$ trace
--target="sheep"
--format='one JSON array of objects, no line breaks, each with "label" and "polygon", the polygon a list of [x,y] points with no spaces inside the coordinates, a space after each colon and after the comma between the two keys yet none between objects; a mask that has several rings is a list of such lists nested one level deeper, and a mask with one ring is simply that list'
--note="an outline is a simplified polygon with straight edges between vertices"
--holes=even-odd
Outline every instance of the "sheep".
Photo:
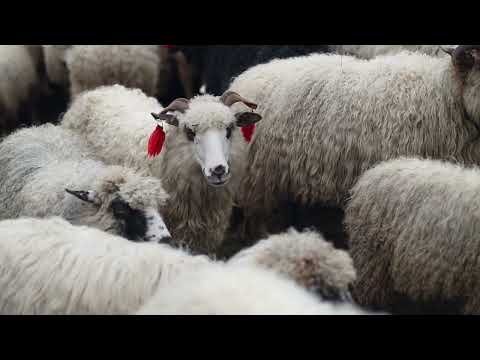
[{"label": "sheep", "polygon": [[441,48],[447,49],[452,47],[452,45],[380,45],[332,45],[330,49],[341,54],[355,56],[362,59],[371,59],[380,55],[390,55],[397,54],[403,51],[410,51],[422,53],[432,56],[447,56],[447,53]]},{"label": "sheep", "polygon": [[[61,125],[83,135],[99,157],[107,163],[121,165],[143,170],[156,177],[160,178],[170,198],[166,206],[162,208],[175,245],[188,246],[192,252],[213,254],[223,241],[233,207],[233,198],[245,165],[246,142],[238,130],[259,121],[262,117],[253,111],[233,113],[230,107],[234,102],[244,102],[253,109],[257,106],[235,93],[227,93],[220,98],[209,95],[197,96],[190,100],[178,99],[163,110],[156,100],[148,97],[140,89],[128,89],[119,84],[85,92],[77,97],[63,118]],[[160,123],[149,139],[155,120],[147,118],[151,112]],[[148,158],[147,149],[153,143],[152,155],[161,155],[157,158]],[[165,140],[163,147],[161,142],[151,141],[155,138]]]},{"label": "sheep", "polygon": [[172,282],[164,283],[159,286],[156,294],[135,314],[140,315],[362,315],[366,313],[352,305],[336,305],[326,302],[320,302],[314,295],[299,287],[291,280],[262,267],[218,263],[200,268],[196,271],[185,271],[181,273]]},{"label": "sheep", "polygon": [[400,158],[395,160],[384,162],[364,173],[351,191],[351,198],[346,209],[345,225],[349,234],[350,250],[359,276],[352,289],[354,297],[361,305],[374,309],[380,309],[397,313],[435,313],[480,314],[479,282],[478,278],[479,250],[478,232],[480,228],[478,201],[476,197],[480,195],[480,171],[479,167],[467,168],[448,162],[415,158]]},{"label": "sheep", "polygon": [[[252,68],[235,79],[230,88],[260,105],[258,111],[264,119],[258,126],[249,146],[246,168],[239,191],[238,201],[243,209],[242,237],[246,239],[258,239],[270,232],[279,231],[297,223],[300,228],[314,226],[338,247],[348,248],[345,230],[342,225],[345,202],[348,192],[360,175],[378,162],[403,156],[419,156],[475,164],[480,161],[480,93],[480,45],[464,45],[456,48],[449,57],[433,57],[416,53],[403,53],[396,55],[379,57],[368,61],[338,55],[318,54],[291,59],[279,60]],[[332,217],[319,216],[323,212]]]},{"label": "sheep", "polygon": [[83,91],[95,89],[100,86],[119,84],[132,88],[138,88],[150,96],[155,96],[157,89],[157,83],[159,75],[160,63],[157,45],[75,45],[65,55],[65,59],[68,70],[71,96],[74,97]]},{"label": "sheep", "polygon": [[253,246],[241,251],[228,261],[233,264],[258,265],[275,271],[292,279],[299,285],[317,294],[324,300],[338,302],[351,301],[349,286],[354,282],[356,275],[352,260],[347,252],[336,249],[319,234],[311,231],[300,233],[293,229],[289,229],[289,231],[278,235],[273,235]]},{"label": "sheep", "polygon": [[27,46],[23,45],[0,45],[0,128],[0,132],[8,133],[23,123],[27,124],[33,122],[33,105],[39,84],[39,80],[36,65]]},{"label": "sheep", "polygon": [[170,235],[158,210],[169,199],[159,179],[137,175],[132,170],[119,166],[108,166],[101,162],[90,159],[92,154],[84,140],[73,132],[51,124],[41,126],[21,129],[4,139],[0,144],[0,220],[19,217],[39,217],[62,216],[74,224],[89,225],[111,233],[120,235],[134,241],[147,241],[168,242]]},{"label": "sheep", "polygon": [[204,256],[195,257],[164,244],[157,244],[149,242],[135,243],[91,227],[73,225],[62,218],[54,217],[49,219],[27,218],[0,220],[0,314],[66,315],[81,314],[121,315],[135,313],[155,293],[158,286],[165,282],[173,281],[183,271],[193,271],[209,264],[208,258]]}]

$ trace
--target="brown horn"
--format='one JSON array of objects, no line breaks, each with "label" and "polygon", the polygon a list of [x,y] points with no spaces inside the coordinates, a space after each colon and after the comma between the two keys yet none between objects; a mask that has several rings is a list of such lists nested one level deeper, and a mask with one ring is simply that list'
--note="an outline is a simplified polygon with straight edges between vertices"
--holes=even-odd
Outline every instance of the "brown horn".
[{"label": "brown horn", "polygon": [[220,101],[229,107],[238,102],[242,102],[246,105],[252,109],[256,109],[258,105],[254,103],[247,100],[241,96],[237,93],[232,91],[227,91],[221,96]]},{"label": "brown horn", "polygon": [[183,113],[187,110],[189,106],[189,102],[187,99],[183,98],[179,98],[169,103],[171,104],[160,113],[161,114],[165,114],[170,111],[178,111],[182,113]]}]

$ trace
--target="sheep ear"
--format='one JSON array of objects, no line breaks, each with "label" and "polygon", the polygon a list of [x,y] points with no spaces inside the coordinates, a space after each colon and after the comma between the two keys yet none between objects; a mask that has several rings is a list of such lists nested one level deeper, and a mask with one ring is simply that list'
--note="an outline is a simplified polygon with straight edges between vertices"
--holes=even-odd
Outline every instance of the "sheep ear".
[{"label": "sheep ear", "polygon": [[151,113],[155,120],[160,121],[164,121],[168,124],[177,127],[179,126],[179,121],[177,117],[175,115],[160,113],[159,114]]},{"label": "sheep ear", "polygon": [[252,112],[250,112],[246,111],[248,112],[243,112],[235,114],[236,120],[236,124],[238,127],[242,127],[254,124],[260,121],[263,118],[258,113]]},{"label": "sheep ear", "polygon": [[66,192],[70,194],[83,201],[97,205],[99,205],[101,202],[96,192],[92,190],[90,191],[75,191],[67,189],[65,189]]}]

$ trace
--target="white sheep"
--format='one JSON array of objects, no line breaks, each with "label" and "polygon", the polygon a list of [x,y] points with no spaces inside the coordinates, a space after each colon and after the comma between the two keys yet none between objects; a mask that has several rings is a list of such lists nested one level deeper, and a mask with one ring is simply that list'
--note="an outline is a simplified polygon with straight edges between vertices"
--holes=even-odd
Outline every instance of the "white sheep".
[{"label": "white sheep", "polygon": [[347,252],[335,248],[318,233],[307,231],[301,233],[291,228],[288,232],[270,236],[254,245],[241,251],[228,261],[229,264],[258,265],[271,269],[294,280],[297,284],[319,295],[323,300],[334,301],[351,301],[349,287],[357,277],[352,260]]},{"label": "white sheep", "polygon": [[157,210],[166,203],[168,197],[158,178],[141,176],[127,168],[119,166],[108,166],[101,162],[90,159],[91,153],[83,139],[73,132],[50,124],[45,125],[18,130],[3,140],[0,145],[0,219],[4,219],[27,216],[36,217],[62,216],[74,224],[89,225],[112,233],[121,235],[131,240],[169,241],[169,232]]},{"label": "white sheep", "polygon": [[27,218],[16,219],[0,221],[0,302],[0,314],[46,314],[50,315],[89,314],[107,315],[112,314],[129,314],[139,310],[164,282],[171,282],[183,271],[193,271],[210,263],[206,256],[194,257],[164,244],[146,243],[135,243],[91,227],[72,225],[62,218],[39,219]]},{"label": "white sheep", "polygon": [[158,82],[162,65],[158,45],[44,45],[45,64],[50,81],[57,86],[70,90],[70,95],[74,97],[83,91],[90,90],[100,86],[119,84],[132,88],[139,88],[151,96],[156,95]]},{"label": "white sheep", "polygon": [[452,48],[453,45],[332,45],[331,49],[341,54],[355,56],[364,59],[371,59],[380,55],[390,55],[397,54],[404,51],[408,51],[421,53],[432,56],[447,56],[447,52],[441,49],[447,49]]},{"label": "white sheep", "polygon": [[480,209],[478,201],[480,197],[480,171],[479,167],[467,168],[447,162],[409,158],[403,158],[382,163],[363,174],[351,191],[351,198],[346,209],[345,224],[349,233],[350,251],[359,276],[352,291],[356,300],[363,306],[399,313],[435,313],[480,314],[480,279],[478,274],[480,249]]},{"label": "white sheep", "polygon": [[72,98],[76,96],[81,92],[94,89],[100,86],[120,84],[130,88],[138,88],[150,96],[156,95],[157,89],[157,83],[159,75],[160,61],[157,45],[74,45],[65,55],[65,59],[69,75],[69,80]]},{"label": "white sheep", "polygon": [[336,305],[326,302],[321,302],[312,294],[297,285],[291,280],[270,270],[252,265],[249,266],[217,263],[206,266],[194,271],[187,271],[183,272],[171,282],[160,284],[156,294],[135,314],[140,315],[361,315],[366,313],[352,305]]},{"label": "white sheep", "polygon": [[24,45],[0,45],[0,132],[8,132],[16,128],[22,123],[30,123],[33,119],[33,106],[39,85],[39,78],[36,65],[28,47]]},{"label": "white sheep", "polygon": [[[333,208],[338,215],[334,219],[338,227],[338,233],[343,236],[342,213],[349,190],[362,173],[380,161],[403,156],[421,156],[470,163],[480,163],[480,47],[476,45],[458,46],[448,57],[433,57],[422,54],[408,52],[390,56],[381,56],[369,61],[337,55],[322,54],[284,60],[279,60],[252,68],[235,79],[230,88],[255,102],[261,99],[258,111],[264,119],[259,125],[249,148],[246,173],[239,191],[238,199],[245,212],[243,231],[246,238],[253,239],[265,236],[276,219],[274,210],[293,208],[293,216],[304,209],[314,209],[304,213],[312,218],[310,226],[325,217],[316,215],[315,208]],[[303,215],[285,222],[285,227],[305,220]],[[263,84],[269,84],[267,93],[262,88]],[[341,244],[345,245],[345,239],[341,237]]]},{"label": "white sheep", "polygon": [[[162,210],[175,243],[188,246],[192,250],[213,254],[223,241],[233,207],[233,198],[245,165],[246,142],[238,129],[259,121],[262,117],[251,111],[234,113],[229,106],[237,102],[243,102],[253,108],[257,106],[233,93],[227,93],[220,98],[208,95],[198,96],[190,100],[177,99],[164,110],[154,98],[149,98],[140,89],[129,89],[120,85],[102,87],[79,94],[63,118],[62,125],[83,135],[99,157],[107,163],[121,165],[143,170],[161,179],[170,199]],[[147,148],[155,155],[160,152],[159,157],[149,158]],[[161,122],[156,128],[151,113]]]}]

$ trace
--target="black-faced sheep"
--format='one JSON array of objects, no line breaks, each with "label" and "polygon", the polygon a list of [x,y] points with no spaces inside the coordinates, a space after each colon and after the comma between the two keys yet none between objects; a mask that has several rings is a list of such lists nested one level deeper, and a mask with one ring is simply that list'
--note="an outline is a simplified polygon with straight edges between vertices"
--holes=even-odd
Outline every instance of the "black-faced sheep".
[{"label": "black-faced sheep", "polygon": [[[154,98],[149,98],[138,89],[130,89],[117,85],[84,92],[74,101],[62,120],[62,125],[83,135],[100,158],[110,164],[117,164],[144,170],[161,179],[170,199],[162,210],[176,245],[186,245],[194,252],[213,253],[223,241],[233,207],[233,198],[245,165],[246,142],[239,129],[259,121],[262,117],[251,111],[234,113],[229,106],[242,101],[253,108],[257,107],[237,94],[227,93],[221,98],[208,95],[198,96],[190,100],[178,99],[164,110]],[[150,112],[160,123],[151,137],[155,124]],[[147,153],[149,145],[153,155],[160,153],[158,157],[150,158]]]},{"label": "black-faced sheep", "polygon": [[335,215],[328,223],[336,225],[331,232],[333,240],[337,237],[339,246],[346,247],[344,230],[341,225],[345,200],[349,190],[361,174],[378,162],[402,156],[421,156],[470,163],[480,163],[480,45],[458,46],[448,57],[435,57],[414,53],[403,53],[392,56],[383,56],[367,61],[339,55],[313,55],[291,59],[279,60],[252,68],[241,75],[234,81],[230,89],[260,104],[258,110],[264,119],[258,126],[249,148],[246,173],[239,194],[239,200],[245,212],[244,233],[246,239],[257,239],[273,229],[278,230],[299,222],[306,227],[318,225],[319,214],[325,208]]},{"label": "black-faced sheep", "polygon": [[364,173],[351,191],[352,197],[346,208],[345,224],[349,235],[350,251],[359,276],[352,290],[356,302],[366,307],[399,313],[431,313],[480,314],[480,279],[478,274],[480,247],[479,237],[480,225],[480,171],[479,167],[467,168],[447,162],[416,159],[398,159],[385,162]]},{"label": "black-faced sheep", "polygon": [[166,203],[168,197],[163,188],[159,179],[137,175],[130,169],[118,166],[108,166],[101,162],[89,159],[92,155],[83,139],[73,132],[50,124],[18,130],[3,140],[0,144],[0,219],[6,219],[26,216],[39,217],[62,216],[73,224],[89,225],[111,233],[120,235],[134,241],[170,241],[168,229],[157,210]]}]

